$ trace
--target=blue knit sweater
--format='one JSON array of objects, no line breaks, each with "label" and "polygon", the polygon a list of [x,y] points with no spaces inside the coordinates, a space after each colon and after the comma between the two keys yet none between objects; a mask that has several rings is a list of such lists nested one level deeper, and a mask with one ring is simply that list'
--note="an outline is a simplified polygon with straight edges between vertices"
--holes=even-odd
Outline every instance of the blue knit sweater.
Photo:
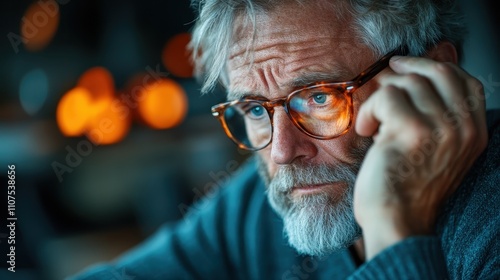
[{"label": "blue knit sweater", "polygon": [[257,174],[255,162],[251,161],[242,168],[232,180],[211,199],[202,201],[180,222],[163,226],[154,236],[133,250],[127,253],[114,263],[98,265],[71,279],[283,279],[483,279],[500,279],[500,116],[500,111],[492,111],[488,113],[489,141],[488,147],[469,172],[456,192],[447,202],[438,220],[435,236],[417,236],[406,239],[384,250],[369,262],[358,264],[348,248],[336,252],[327,257],[317,258],[299,255],[289,246],[284,238],[282,221],[273,211],[267,201],[264,185]]}]

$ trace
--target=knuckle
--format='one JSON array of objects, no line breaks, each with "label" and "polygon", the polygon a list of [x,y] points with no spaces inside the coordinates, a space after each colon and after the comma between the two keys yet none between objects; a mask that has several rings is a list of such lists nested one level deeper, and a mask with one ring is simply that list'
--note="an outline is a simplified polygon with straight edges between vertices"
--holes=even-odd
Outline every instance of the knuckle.
[{"label": "knuckle", "polygon": [[[414,93],[418,93],[420,94],[424,93],[430,88],[429,86],[431,83],[427,78],[421,75],[413,73],[409,74],[405,77],[405,83],[406,83],[408,87],[415,89],[413,90],[406,91],[410,94],[414,95]],[[423,96],[417,96],[416,97],[420,98]]]},{"label": "knuckle", "polygon": [[448,126],[443,126],[445,127],[441,127],[440,132],[441,132],[440,139],[440,143],[445,146],[454,142],[457,140],[456,130]]},{"label": "knuckle", "polygon": [[472,77],[469,80],[469,85],[474,91],[475,92],[483,92],[484,88],[484,86],[482,82],[476,78]]},{"label": "knuckle", "polygon": [[467,145],[474,144],[479,140],[479,136],[476,130],[473,126],[465,125],[463,128],[462,135],[464,143],[469,144]]},{"label": "knuckle", "polygon": [[487,146],[488,142],[488,137],[486,128],[477,127],[473,124],[465,126],[462,130],[461,135],[462,147],[468,150],[469,153],[475,156],[479,156],[484,150]]},{"label": "knuckle", "polygon": [[416,147],[417,147],[431,138],[431,128],[424,122],[420,120],[416,119],[412,119],[407,122],[407,127],[409,132],[409,136],[414,140],[411,142],[411,146]]},{"label": "knuckle", "polygon": [[436,63],[436,64],[434,67],[436,74],[446,77],[449,77],[456,74],[455,68],[450,64],[446,63]]},{"label": "knuckle", "polygon": [[425,78],[417,74],[413,73],[406,75],[407,84],[408,82],[411,85],[418,85],[424,82],[425,82]]}]

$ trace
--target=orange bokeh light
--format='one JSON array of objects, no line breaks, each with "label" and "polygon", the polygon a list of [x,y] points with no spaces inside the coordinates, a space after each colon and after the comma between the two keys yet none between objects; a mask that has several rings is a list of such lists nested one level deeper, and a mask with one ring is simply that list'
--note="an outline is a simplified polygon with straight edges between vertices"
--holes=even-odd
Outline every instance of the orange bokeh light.
[{"label": "orange bokeh light", "polygon": [[191,53],[187,47],[191,39],[191,35],[187,33],[180,33],[169,40],[165,45],[162,52],[162,60],[164,65],[169,72],[176,76],[184,78],[189,78],[193,76],[194,69],[193,65],[191,61]]},{"label": "orange bokeh light", "polygon": [[91,95],[89,91],[83,88],[78,87],[71,90],[64,95],[58,104],[56,114],[57,123],[62,133],[67,136],[82,136],[85,131],[89,117],[88,113],[91,102]]},{"label": "orange bokeh light", "polygon": [[97,113],[94,117],[90,119],[86,135],[95,145],[103,145],[116,143],[123,139],[127,134],[130,128],[130,116],[121,112],[118,108],[125,105],[118,99],[110,99],[102,110]]},{"label": "orange bokeh light", "polygon": [[187,113],[188,105],[188,101],[185,93],[182,87],[174,81],[170,79],[163,79],[145,87],[143,99],[139,104],[139,112],[143,120],[150,126],[157,129],[164,129],[173,127],[181,123]]},{"label": "orange bokeh light", "polygon": [[130,116],[129,111],[125,104],[116,97],[114,91],[113,77],[106,68],[98,67],[94,67],[85,72],[80,78],[77,87],[71,90],[64,95],[58,105],[57,110],[57,122],[62,133],[67,136],[78,136],[85,135],[96,145],[116,143],[124,138],[130,129]]},{"label": "orange bokeh light", "polygon": [[58,28],[60,15],[58,3],[54,0],[48,0],[46,1],[36,1],[29,6],[21,20],[21,33],[26,49],[33,51],[37,51],[42,49],[48,45],[54,36]]},{"label": "orange bokeh light", "polygon": [[92,95],[94,99],[104,98],[113,96],[115,91],[113,78],[110,72],[106,68],[102,67],[93,67],[88,70],[82,74],[78,82],[78,86],[88,89]]}]

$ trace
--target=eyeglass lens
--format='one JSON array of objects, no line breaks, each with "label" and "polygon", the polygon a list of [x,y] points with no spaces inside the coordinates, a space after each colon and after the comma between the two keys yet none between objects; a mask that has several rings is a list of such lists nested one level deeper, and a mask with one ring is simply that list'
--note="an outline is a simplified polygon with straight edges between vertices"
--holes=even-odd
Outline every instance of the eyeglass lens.
[{"label": "eyeglass lens", "polygon": [[[290,98],[288,104],[288,113],[300,129],[311,135],[322,138],[332,138],[344,132],[349,125],[351,117],[350,98],[343,92],[332,86],[323,85],[318,87],[308,88],[295,92]],[[255,101],[242,101],[227,108],[224,113],[225,122],[234,140],[246,148],[255,150],[263,148],[271,142],[272,134],[272,123],[269,114],[261,102]]]}]

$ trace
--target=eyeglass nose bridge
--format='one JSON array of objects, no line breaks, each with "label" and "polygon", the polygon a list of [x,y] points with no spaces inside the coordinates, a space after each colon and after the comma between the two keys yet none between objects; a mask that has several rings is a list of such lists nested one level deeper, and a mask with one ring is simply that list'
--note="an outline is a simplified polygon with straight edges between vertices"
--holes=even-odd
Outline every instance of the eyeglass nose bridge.
[{"label": "eyeglass nose bridge", "polygon": [[272,125],[273,123],[273,119],[275,108],[275,107],[280,106],[282,106],[284,109],[287,115],[289,115],[288,110],[288,106],[286,105],[287,97],[282,97],[284,98],[279,98],[263,102],[263,105],[266,109],[268,111],[271,123]]},{"label": "eyeglass nose bridge", "polygon": [[286,96],[288,97],[284,97],[271,100],[263,102],[262,104],[267,111],[269,115],[269,119],[271,127],[271,136],[268,143],[262,148],[260,149],[262,149],[268,146],[272,141],[274,137],[274,129],[275,131],[274,122],[274,117],[275,107],[282,106],[287,116],[293,124],[295,126],[300,130],[307,134],[309,133],[305,131],[304,131],[297,122],[292,116],[289,111],[288,102],[290,98],[290,96]]}]

